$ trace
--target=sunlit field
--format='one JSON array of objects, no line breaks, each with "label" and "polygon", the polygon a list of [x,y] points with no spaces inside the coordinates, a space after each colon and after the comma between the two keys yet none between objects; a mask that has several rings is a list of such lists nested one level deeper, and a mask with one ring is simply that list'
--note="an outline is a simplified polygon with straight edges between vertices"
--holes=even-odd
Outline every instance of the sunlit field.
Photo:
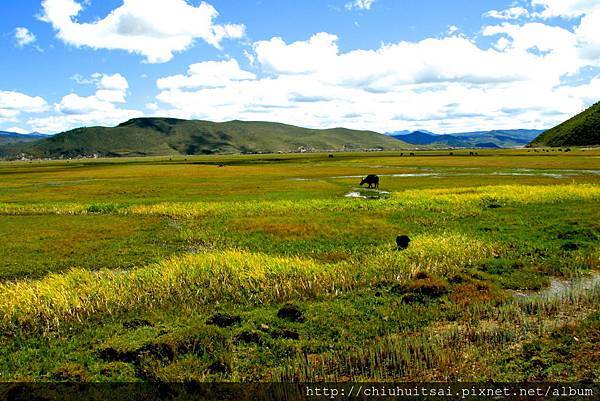
[{"label": "sunlit field", "polygon": [[[397,152],[232,156],[6,162],[0,164],[0,379],[30,381],[256,381],[445,380],[484,381],[600,380],[600,210],[600,150],[581,149],[539,150],[459,151]],[[379,191],[359,187],[360,178],[375,173],[381,179]],[[397,250],[395,238],[407,234],[412,241],[406,250]]]}]

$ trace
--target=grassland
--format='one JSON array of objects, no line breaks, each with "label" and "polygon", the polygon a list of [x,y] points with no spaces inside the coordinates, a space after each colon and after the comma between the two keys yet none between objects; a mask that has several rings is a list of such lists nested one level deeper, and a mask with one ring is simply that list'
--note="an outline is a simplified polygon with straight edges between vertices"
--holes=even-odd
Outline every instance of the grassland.
[{"label": "grassland", "polygon": [[[41,381],[150,381],[409,380],[600,380],[599,332],[600,270],[600,215],[600,151],[574,149],[570,152],[529,150],[464,152],[417,152],[415,157],[392,152],[291,155],[173,157],[0,163],[0,380]],[[381,192],[358,190],[359,176],[380,174]],[[393,240],[402,233],[413,239],[407,251],[397,251]],[[352,191],[365,198],[346,197]]]}]

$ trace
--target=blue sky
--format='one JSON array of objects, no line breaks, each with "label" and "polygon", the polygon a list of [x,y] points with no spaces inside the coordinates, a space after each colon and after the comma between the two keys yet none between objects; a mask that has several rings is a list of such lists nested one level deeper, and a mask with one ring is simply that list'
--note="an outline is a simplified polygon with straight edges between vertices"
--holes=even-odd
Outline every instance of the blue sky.
[{"label": "blue sky", "polygon": [[133,117],[157,115],[222,121],[233,119],[277,121],[312,127],[342,126],[381,131],[428,129],[439,133],[498,128],[548,128],[600,99],[600,0],[444,1],[413,0],[249,1],[122,0],[24,0],[3,5],[0,17],[0,130],[57,132],[81,126],[114,125]]}]

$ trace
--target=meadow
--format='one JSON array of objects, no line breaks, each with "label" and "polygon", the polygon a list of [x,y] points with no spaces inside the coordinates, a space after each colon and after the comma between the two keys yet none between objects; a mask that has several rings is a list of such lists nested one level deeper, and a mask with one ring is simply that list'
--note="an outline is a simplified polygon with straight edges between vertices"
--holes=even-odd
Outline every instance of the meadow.
[{"label": "meadow", "polygon": [[[542,150],[459,151],[388,152],[316,154],[234,155],[15,162],[0,162],[0,381],[159,381],[190,382],[219,381],[339,381],[362,380],[565,381],[600,380],[600,213],[600,149]],[[359,188],[360,176],[380,175],[380,191]],[[398,251],[394,242],[397,234],[411,237],[409,249]]]}]

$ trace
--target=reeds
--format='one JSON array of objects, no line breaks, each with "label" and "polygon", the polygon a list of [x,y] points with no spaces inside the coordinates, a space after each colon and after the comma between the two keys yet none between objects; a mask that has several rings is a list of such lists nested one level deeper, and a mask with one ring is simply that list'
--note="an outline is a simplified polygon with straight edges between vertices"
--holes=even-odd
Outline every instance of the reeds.
[{"label": "reeds", "polygon": [[140,308],[149,309],[170,305],[208,304],[218,301],[231,301],[254,304],[272,303],[292,299],[307,299],[325,295],[335,295],[349,290],[382,282],[406,280],[419,271],[442,273],[453,271],[463,263],[487,257],[497,251],[495,245],[459,234],[448,232],[437,236],[427,235],[415,238],[412,247],[403,253],[387,249],[377,249],[369,256],[361,256],[339,263],[320,263],[313,260],[294,257],[279,257],[239,250],[231,250],[197,253],[173,258],[148,266],[128,271],[118,270],[89,271],[82,269],[73,269],[62,274],[52,274],[42,279],[0,283],[0,324],[5,328],[21,328],[46,331],[58,329],[65,323],[82,321],[90,317],[111,315]]},{"label": "reeds", "polygon": [[[416,333],[395,334],[379,338],[365,346],[348,348],[315,355],[303,354],[281,369],[275,380],[305,382],[323,381],[327,382],[350,381],[421,380],[449,380],[459,371],[459,377],[468,377],[464,370],[469,363],[480,363],[481,355],[492,359],[499,356],[500,351],[523,341],[540,338],[566,322],[556,317],[573,316],[586,314],[586,309],[593,308],[600,302],[600,284],[590,289],[576,288],[560,297],[535,297],[524,299],[510,299],[499,306],[488,303],[477,304],[464,311],[460,321],[440,322]],[[476,360],[468,360],[470,351]]]}]

